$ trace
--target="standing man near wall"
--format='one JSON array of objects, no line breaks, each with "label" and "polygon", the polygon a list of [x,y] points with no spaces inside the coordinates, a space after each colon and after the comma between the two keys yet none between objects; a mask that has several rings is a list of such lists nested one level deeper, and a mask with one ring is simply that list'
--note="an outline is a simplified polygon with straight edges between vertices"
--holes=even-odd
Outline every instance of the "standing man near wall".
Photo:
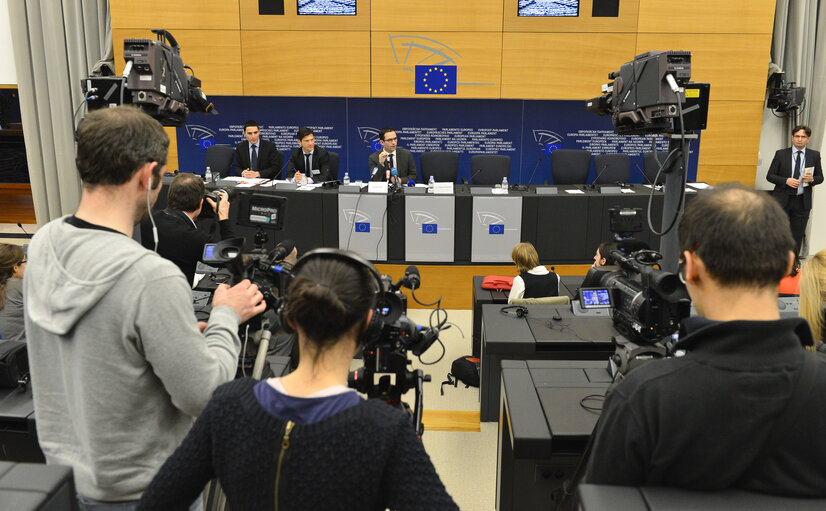
[{"label": "standing man near wall", "polygon": [[[416,181],[417,177],[416,163],[410,151],[397,146],[398,142],[398,135],[392,128],[386,127],[379,131],[379,140],[383,148],[371,154],[368,160],[369,170],[371,174],[371,181],[389,181],[399,185],[405,185],[409,180]],[[388,174],[393,168],[397,168],[398,176],[387,178]],[[377,168],[378,172],[372,172]]]},{"label": "standing man near wall", "polygon": [[806,147],[810,139],[811,129],[803,124],[793,127],[792,134],[792,141],[793,147],[779,150],[776,153],[768,171],[766,179],[776,186],[772,193],[788,216],[793,237],[796,245],[795,256],[799,255],[802,244],[812,205],[812,187],[823,182],[820,153]]},{"label": "standing man near wall", "polygon": [[147,216],[160,190],[161,176],[166,167],[169,139],[158,122],[131,105],[92,111],[78,129],[76,165],[84,186],[77,213],[47,223],[32,239],[24,284],[26,330],[39,442],[48,463],[72,466],[81,510],[132,510],[160,466],[179,445],[217,386],[235,377],[239,348],[238,325],[265,309],[258,287],[246,280],[231,288],[223,284],[215,291],[209,323],[198,325],[192,310],[191,287],[178,267],[131,239],[134,225]]},{"label": "standing man near wall", "polygon": [[255,120],[247,120],[244,125],[244,135],[246,140],[237,144],[233,166],[235,173],[247,178],[261,178],[280,179],[283,165],[283,153],[277,149],[274,143],[260,138],[260,128]]}]

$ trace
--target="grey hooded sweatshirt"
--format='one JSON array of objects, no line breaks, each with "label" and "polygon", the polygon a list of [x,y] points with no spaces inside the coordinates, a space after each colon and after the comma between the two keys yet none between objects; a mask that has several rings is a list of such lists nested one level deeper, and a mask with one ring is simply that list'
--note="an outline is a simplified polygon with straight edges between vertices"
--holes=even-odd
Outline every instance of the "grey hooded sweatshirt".
[{"label": "grey hooded sweatshirt", "polygon": [[40,228],[30,244],[26,277],[24,281],[26,328],[38,437],[48,463],[73,466],[77,492],[93,499],[109,501],[138,499],[168,455],[179,445],[217,386],[232,379],[235,375],[240,344],[237,332],[240,318],[232,308],[223,306],[213,309],[207,329],[201,335],[192,307],[190,288],[179,268],[122,234],[106,230],[74,227],[61,218]]}]

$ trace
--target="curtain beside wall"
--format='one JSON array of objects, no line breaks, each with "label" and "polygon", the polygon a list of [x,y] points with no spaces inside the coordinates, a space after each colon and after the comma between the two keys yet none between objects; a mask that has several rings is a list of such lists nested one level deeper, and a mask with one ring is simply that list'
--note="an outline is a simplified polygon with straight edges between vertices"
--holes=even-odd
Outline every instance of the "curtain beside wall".
[{"label": "curtain beside wall", "polygon": [[[826,3],[818,0],[777,0],[772,47],[772,61],[785,71],[787,81],[806,87],[806,103],[798,118],[798,123],[809,125],[812,129],[812,138],[808,146],[823,153],[826,148],[826,89],[822,86],[826,78]],[[792,118],[775,119],[770,111],[765,110],[760,147],[762,163],[758,169],[757,186],[763,188],[771,188],[765,180],[765,173],[776,150],[791,145]],[[826,246],[826,230],[818,219],[826,218],[826,183],[815,188],[813,205],[803,253],[813,254]]]},{"label": "curtain beside wall", "polygon": [[[75,155],[73,114],[85,99],[81,89],[81,80],[89,75],[95,64],[105,56],[111,56],[112,47],[108,0],[8,0],[9,14],[25,141],[36,217],[39,225],[65,214],[74,212],[80,200],[81,187],[74,161]],[[84,114],[82,106],[77,118]]]}]

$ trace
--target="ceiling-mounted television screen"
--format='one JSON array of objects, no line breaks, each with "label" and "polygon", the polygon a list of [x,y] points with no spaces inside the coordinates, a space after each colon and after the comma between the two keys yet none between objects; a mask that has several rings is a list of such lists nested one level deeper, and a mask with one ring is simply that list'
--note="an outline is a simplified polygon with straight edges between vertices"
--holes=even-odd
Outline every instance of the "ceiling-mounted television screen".
[{"label": "ceiling-mounted television screen", "polygon": [[518,16],[551,17],[577,17],[579,14],[579,0],[519,0],[518,5]]},{"label": "ceiling-mounted television screen", "polygon": [[298,15],[329,15],[352,16],[356,16],[356,0],[297,0]]}]

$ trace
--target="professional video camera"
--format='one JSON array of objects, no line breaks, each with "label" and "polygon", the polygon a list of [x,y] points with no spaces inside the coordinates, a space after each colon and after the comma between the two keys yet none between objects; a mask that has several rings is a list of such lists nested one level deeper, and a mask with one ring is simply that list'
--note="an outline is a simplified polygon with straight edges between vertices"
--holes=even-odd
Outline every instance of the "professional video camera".
[{"label": "professional video camera", "polygon": [[[349,386],[365,394],[370,398],[380,398],[406,411],[410,417],[411,422],[419,436],[423,434],[422,417],[423,404],[422,399],[423,382],[431,381],[430,375],[426,375],[419,369],[411,371],[407,367],[410,363],[407,353],[411,352],[418,357],[430,348],[438,339],[439,333],[448,320],[446,314],[437,325],[426,328],[416,324],[406,316],[406,297],[400,290],[402,286],[411,289],[415,301],[415,290],[420,286],[420,277],[418,269],[414,266],[408,266],[403,277],[394,284],[388,275],[382,276],[382,290],[378,299],[377,310],[383,322],[382,329],[377,341],[364,346],[362,353],[364,366],[350,373]],[[411,411],[409,405],[401,400],[401,396],[411,389],[415,389],[415,409]],[[438,307],[434,312],[445,311]]]},{"label": "professional video camera", "polygon": [[[611,115],[616,133],[626,135],[658,133],[680,133],[682,121],[684,131],[705,128],[708,108],[708,84],[688,82],[691,76],[691,53],[687,51],[653,51],[637,55],[633,61],[622,65],[620,70],[609,73],[608,78],[614,81],[602,85],[603,95],[586,101],[586,110],[601,115]],[[686,90],[689,86],[693,92],[687,95]],[[685,114],[680,122],[681,113]]]},{"label": "professional video camera", "polygon": [[183,126],[189,112],[218,113],[201,89],[201,82],[194,74],[188,75],[185,70],[191,68],[183,64],[178,43],[170,33],[163,29],[152,29],[158,40],[142,39],[124,39],[124,50],[125,68],[122,76],[91,76],[81,80],[82,89],[85,94],[88,111],[126,104],[134,104],[166,126]]},{"label": "professional video camera", "polygon": [[769,79],[769,92],[767,100],[767,108],[774,110],[776,112],[788,112],[794,110],[800,109],[805,99],[806,87],[796,87],[795,82],[785,82],[785,73],[781,72],[776,72],[771,75]]}]

